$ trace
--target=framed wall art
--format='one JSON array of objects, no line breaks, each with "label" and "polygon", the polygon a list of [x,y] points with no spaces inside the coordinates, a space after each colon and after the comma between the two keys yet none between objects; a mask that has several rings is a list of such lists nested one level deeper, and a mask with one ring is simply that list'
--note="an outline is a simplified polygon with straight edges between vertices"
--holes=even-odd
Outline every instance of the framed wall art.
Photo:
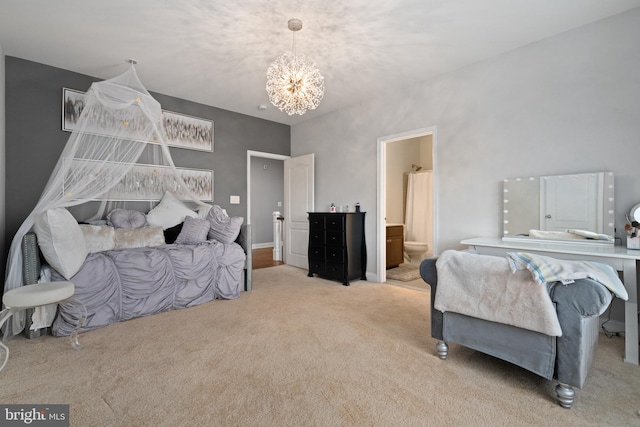
[{"label": "framed wall art", "polygon": [[78,119],[85,105],[84,101],[87,93],[79,91],[73,89],[63,88],[62,121],[62,130],[70,132],[74,130]]},{"label": "framed wall art", "polygon": [[[214,123],[213,121],[164,110],[162,110],[162,119],[167,145],[172,147],[203,151],[214,152]],[[63,88],[62,113],[62,130],[70,132],[76,129],[77,122],[84,107],[85,103],[86,92],[71,89],[67,88]],[[89,126],[86,130],[100,134],[106,131],[100,129],[98,125],[94,126]],[[153,141],[148,141],[151,143],[157,143]]]},{"label": "framed wall art", "polygon": [[[94,199],[95,200],[128,201],[160,201],[166,190],[172,192],[178,199],[189,201],[191,198],[176,178],[171,167],[154,165],[136,164],[131,169],[117,185],[112,188],[109,192]],[[186,186],[200,201],[213,202],[214,198],[214,170],[191,169],[176,167],[177,171]],[[87,169],[86,161],[74,158],[67,173],[71,176],[81,174],[78,169]],[[108,181],[110,172],[108,164],[103,169],[104,179]],[[101,179],[100,175],[94,175],[94,179]],[[68,190],[63,187],[64,193]],[[114,165],[123,165],[114,163]]]},{"label": "framed wall art", "polygon": [[214,125],[212,121],[163,110],[162,113],[164,127],[168,145],[183,148],[213,152],[214,150]]}]

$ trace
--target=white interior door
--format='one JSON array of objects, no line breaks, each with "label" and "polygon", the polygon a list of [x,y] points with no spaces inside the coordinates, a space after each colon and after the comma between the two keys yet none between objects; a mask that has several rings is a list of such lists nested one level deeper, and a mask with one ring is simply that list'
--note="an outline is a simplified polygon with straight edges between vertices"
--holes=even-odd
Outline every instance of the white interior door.
[{"label": "white interior door", "polygon": [[308,269],[308,249],[309,227],[307,212],[314,211],[314,153],[307,155],[286,159],[284,163],[284,244],[285,248],[284,263],[302,268]]},{"label": "white interior door", "polygon": [[579,174],[567,176],[551,176],[542,178],[540,189],[541,189],[541,215],[540,222],[542,230],[555,231],[564,231],[568,229],[579,229],[593,231],[598,231],[600,218],[596,203],[599,196],[600,184],[599,174]]}]

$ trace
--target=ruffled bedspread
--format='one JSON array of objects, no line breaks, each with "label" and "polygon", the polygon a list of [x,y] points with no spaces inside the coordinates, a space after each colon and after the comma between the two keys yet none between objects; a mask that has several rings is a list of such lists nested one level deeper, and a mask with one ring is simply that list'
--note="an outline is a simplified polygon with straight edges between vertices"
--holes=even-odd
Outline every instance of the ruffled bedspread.
[{"label": "ruffled bedspread", "polygon": [[[69,280],[75,284],[75,298],[83,303],[87,311],[87,319],[79,331],[92,330],[116,322],[176,309],[190,307],[216,299],[233,299],[239,296],[242,285],[242,275],[246,256],[241,246],[235,243],[225,244],[211,240],[195,245],[164,245],[151,248],[120,249],[90,254],[79,272]],[[57,336],[70,335],[79,320],[79,310],[72,304],[60,304],[59,313],[52,326],[52,333]],[[52,280],[66,280],[53,270]]]}]

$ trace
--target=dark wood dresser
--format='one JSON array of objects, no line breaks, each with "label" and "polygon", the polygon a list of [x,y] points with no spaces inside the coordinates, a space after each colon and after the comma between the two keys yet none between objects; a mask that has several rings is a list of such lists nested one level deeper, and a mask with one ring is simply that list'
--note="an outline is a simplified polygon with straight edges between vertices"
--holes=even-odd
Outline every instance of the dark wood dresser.
[{"label": "dark wood dresser", "polygon": [[366,270],[367,258],[364,226],[366,212],[333,213],[313,212],[309,214],[309,246],[308,251],[309,271],[308,276],[312,278],[314,273],[325,278],[342,282],[344,286],[349,286],[349,280],[357,279],[366,280]]}]

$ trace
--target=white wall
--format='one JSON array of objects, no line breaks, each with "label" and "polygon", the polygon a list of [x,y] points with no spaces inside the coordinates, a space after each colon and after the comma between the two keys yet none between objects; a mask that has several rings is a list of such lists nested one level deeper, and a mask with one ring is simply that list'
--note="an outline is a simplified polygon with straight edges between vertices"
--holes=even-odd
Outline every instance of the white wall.
[{"label": "white wall", "polygon": [[316,156],[316,206],[323,206],[334,200],[359,201],[367,213],[366,234],[369,257],[367,271],[374,275],[376,271],[377,138],[432,126],[437,127],[437,143],[434,163],[437,177],[436,200],[438,250],[461,248],[460,239],[476,236],[502,236],[501,190],[503,177],[609,170],[616,174],[616,221],[620,237],[625,213],[640,199],[640,13],[639,8],[524,47],[423,83],[293,126],[291,152],[293,156],[314,152]]}]

